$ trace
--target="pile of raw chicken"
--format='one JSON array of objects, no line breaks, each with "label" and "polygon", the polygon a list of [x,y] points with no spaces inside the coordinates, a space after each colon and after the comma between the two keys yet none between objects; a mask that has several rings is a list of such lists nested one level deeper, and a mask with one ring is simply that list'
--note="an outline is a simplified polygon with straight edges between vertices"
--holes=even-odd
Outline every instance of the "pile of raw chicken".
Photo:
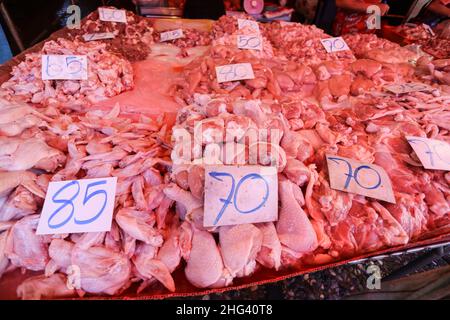
[{"label": "pile of raw chicken", "polygon": [[[291,267],[298,269],[327,264],[389,247],[400,246],[428,237],[450,226],[450,172],[425,170],[405,139],[406,135],[426,137],[450,142],[450,60],[420,57],[404,48],[372,35],[351,35],[344,37],[352,51],[327,54],[319,39],[329,37],[316,27],[297,24],[259,24],[263,42],[262,51],[236,49],[236,35],[255,33],[247,28],[238,30],[236,18],[223,17],[215,23],[212,34],[202,41],[197,38],[201,34],[186,32],[187,39],[180,46],[213,41],[206,54],[186,65],[180,78],[175,80],[169,93],[181,105],[173,129],[163,116],[153,119],[142,116],[132,119],[123,116],[119,105],[109,112],[88,109],[90,99],[118,94],[133,87],[133,72],[124,56],[111,53],[103,42],[81,43],[60,40],[47,43],[42,52],[30,54],[12,73],[12,78],[2,85],[0,107],[0,277],[16,269],[41,272],[24,281],[17,289],[18,297],[29,299],[92,295],[118,295],[130,288],[142,292],[159,283],[172,292],[177,290],[177,279],[172,276],[175,270],[182,269],[187,280],[198,289],[230,286],[235,279],[249,276],[263,268],[279,270]],[[212,163],[231,165],[237,161],[224,155],[226,148],[241,145],[247,151],[246,131],[254,129],[277,129],[280,134],[256,141],[257,147],[263,149],[256,160],[260,166],[277,166],[279,185],[279,204],[278,221],[207,228],[203,226],[204,172],[204,152],[212,142],[222,148]],[[118,177],[113,223],[110,232],[38,236],[35,232],[49,182],[98,177]],[[382,166],[391,178],[396,204],[330,189],[325,154],[334,154]],[[92,61],[88,81],[42,81],[39,76],[41,53],[63,53],[61,48],[87,54]],[[182,143],[172,137],[172,130],[182,129],[193,136],[199,123],[204,144],[192,150],[188,164],[173,161]],[[255,79],[217,83],[215,66],[241,62],[252,64]],[[428,83],[433,90],[396,96],[384,90],[383,85],[412,81]],[[75,267],[79,268],[79,287],[67,286]],[[240,133],[228,140],[224,133],[228,128]],[[276,149],[262,148],[268,142]]]},{"label": "pile of raw chicken", "polygon": [[443,26],[438,26],[434,32],[429,26],[424,24],[413,26],[407,26],[403,25],[399,27],[399,31],[400,35],[404,37],[406,41],[420,45],[422,50],[437,58],[441,58],[444,59],[450,55],[450,39],[448,23],[442,23]]}]

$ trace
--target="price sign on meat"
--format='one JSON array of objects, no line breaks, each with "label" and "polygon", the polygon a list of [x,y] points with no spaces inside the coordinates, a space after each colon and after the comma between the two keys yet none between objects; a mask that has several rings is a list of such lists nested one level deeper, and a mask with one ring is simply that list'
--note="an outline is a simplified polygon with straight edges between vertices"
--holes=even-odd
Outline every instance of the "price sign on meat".
[{"label": "price sign on meat", "polygon": [[241,49],[262,50],[262,38],[258,35],[238,35],[237,40],[237,45],[239,49]]},{"label": "price sign on meat", "polygon": [[327,161],[331,188],[342,191],[353,193],[393,203],[395,203],[395,199],[392,188],[392,185],[389,177],[384,170],[384,169],[379,166],[372,164],[361,163],[352,159],[342,157],[333,155],[327,155]]},{"label": "price sign on meat", "polygon": [[110,22],[114,22],[127,23],[126,12],[125,10],[121,10],[106,8],[100,8],[98,9],[99,13],[99,17],[101,21]]},{"label": "price sign on meat", "polygon": [[214,226],[231,225],[275,221],[278,216],[278,179],[276,167],[246,166],[207,166],[205,169],[205,187],[204,226]]},{"label": "price sign on meat", "polygon": [[180,38],[183,38],[184,36],[182,29],[171,30],[173,31],[162,32],[160,35],[160,41],[163,42],[172,40]]},{"label": "price sign on meat", "polygon": [[239,29],[248,28],[259,34],[260,32],[259,26],[257,22],[255,21],[244,19],[238,19],[238,27]]},{"label": "price sign on meat", "polygon": [[87,34],[83,35],[83,37],[86,42],[89,41],[103,40],[108,39],[112,39],[115,37],[113,33],[109,32],[104,32],[106,33],[97,33]]},{"label": "price sign on meat", "polygon": [[406,136],[406,138],[416,154],[420,160],[424,168],[428,169],[443,170],[450,171],[450,145],[444,141],[419,137],[411,136]]},{"label": "price sign on meat", "polygon": [[249,79],[254,79],[254,73],[252,67],[250,63],[241,63],[237,64],[233,64],[221,66],[216,67],[216,74],[218,83],[233,81]]},{"label": "price sign on meat", "polygon": [[414,92],[421,91],[432,91],[434,88],[428,85],[421,83],[403,83],[405,84],[401,84],[387,85],[383,87],[388,90],[395,94],[401,94]]},{"label": "price sign on meat", "polygon": [[322,39],[320,40],[325,49],[328,53],[343,51],[350,50],[350,49],[345,41],[342,37],[334,37],[336,38],[332,38]]},{"label": "price sign on meat", "polygon": [[88,77],[87,72],[87,57],[78,55],[42,55],[42,80],[87,80]]},{"label": "price sign on meat", "polygon": [[49,185],[37,230],[37,234],[85,233],[86,232],[102,232],[111,230],[112,217],[114,208],[117,178],[111,178],[89,179],[68,181],[52,182]]}]

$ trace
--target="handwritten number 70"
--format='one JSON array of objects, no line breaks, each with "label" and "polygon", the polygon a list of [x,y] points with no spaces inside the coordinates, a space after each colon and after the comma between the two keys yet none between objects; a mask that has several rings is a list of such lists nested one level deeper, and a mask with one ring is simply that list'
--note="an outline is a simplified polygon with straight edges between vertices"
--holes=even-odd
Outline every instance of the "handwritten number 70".
[{"label": "handwritten number 70", "polygon": [[[231,186],[230,191],[226,199],[220,197],[219,201],[223,203],[223,205],[216,218],[214,222],[214,226],[218,223],[228,206],[232,203],[234,207],[239,213],[244,214],[249,214],[254,212],[258,210],[263,207],[267,200],[269,196],[269,187],[268,183],[261,175],[253,173],[247,175],[240,179],[236,187],[235,179],[230,173],[220,172],[210,172],[209,175],[213,178],[219,181],[223,182],[222,178],[227,177],[231,179]],[[265,194],[262,199],[259,205],[249,210],[241,210],[237,204],[237,200],[240,188],[244,182],[249,179],[255,180],[258,179],[263,181],[265,185]]]},{"label": "handwritten number 70", "polygon": [[[351,165],[347,160],[335,157],[333,157],[327,158],[337,164],[339,160],[347,164],[348,172],[345,174],[347,177],[344,187],[344,189],[347,189],[350,183],[352,178],[354,179],[357,184],[361,187],[365,189],[372,190],[378,188],[381,184],[381,177],[379,173],[374,169],[369,166],[365,165],[360,166],[356,168],[357,169],[353,171],[353,169]],[[372,186],[364,186],[360,183],[359,178],[359,173],[363,170],[370,170],[376,173],[378,179],[377,183]]]}]

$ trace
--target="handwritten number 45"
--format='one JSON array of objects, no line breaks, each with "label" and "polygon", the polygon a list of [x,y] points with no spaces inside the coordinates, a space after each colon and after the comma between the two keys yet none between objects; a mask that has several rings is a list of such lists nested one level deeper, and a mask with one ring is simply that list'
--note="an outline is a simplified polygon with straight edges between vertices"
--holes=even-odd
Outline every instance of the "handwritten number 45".
[{"label": "handwritten number 45", "polygon": [[[100,210],[91,218],[83,220],[73,216],[76,210],[73,201],[80,195],[80,185],[78,181],[73,181],[69,182],[59,189],[52,197],[52,201],[57,204],[61,204],[50,216],[48,220],[48,224],[49,228],[54,229],[60,228],[68,223],[73,218],[74,223],[79,225],[83,225],[88,224],[93,222],[99,218],[103,212],[106,206],[107,202],[107,194],[105,190],[99,190],[89,193],[90,189],[97,186],[106,184],[106,180],[99,181],[93,182],[87,185],[83,200],[83,205],[86,205],[89,201],[95,197],[99,198],[103,198],[103,203]],[[53,221],[56,217],[60,216],[60,212],[66,207],[70,207],[70,213],[62,222],[58,223],[53,223]],[[72,197],[68,198],[59,198],[60,195],[64,190],[75,187],[76,187],[76,191]]]},{"label": "handwritten number 45", "polygon": [[[249,214],[254,212],[260,209],[266,202],[269,196],[269,186],[267,182],[261,175],[252,173],[245,176],[238,182],[237,187],[235,184],[235,178],[231,174],[223,172],[210,172],[209,175],[213,178],[219,181],[223,182],[222,177],[229,177],[231,180],[231,188],[229,193],[226,199],[220,198],[219,200],[224,204],[218,214],[214,222],[214,226],[218,223],[228,206],[233,203],[234,207],[239,213],[244,214]],[[258,206],[249,210],[241,210],[237,204],[237,200],[240,188],[244,182],[249,179],[253,180],[258,179],[263,181],[265,185],[265,194],[262,200]]]},{"label": "handwritten number 45", "polygon": [[[369,166],[365,165],[360,166],[356,168],[357,169],[353,171],[353,169],[351,165],[347,160],[339,158],[333,157],[327,158],[337,164],[339,160],[347,164],[348,172],[345,174],[347,177],[344,187],[344,189],[347,189],[350,183],[352,178],[353,178],[358,185],[363,188],[368,190],[372,190],[378,188],[381,184],[381,177],[379,173],[374,169]],[[359,175],[362,170],[369,170],[375,172],[378,178],[378,180],[374,185],[370,186],[364,186],[360,183],[359,179]]]}]

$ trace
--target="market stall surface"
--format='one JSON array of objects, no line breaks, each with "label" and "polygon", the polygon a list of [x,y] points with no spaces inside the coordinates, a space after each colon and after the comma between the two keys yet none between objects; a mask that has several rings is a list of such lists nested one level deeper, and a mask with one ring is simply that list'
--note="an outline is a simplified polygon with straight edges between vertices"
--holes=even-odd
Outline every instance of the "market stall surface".
[{"label": "market stall surface", "polygon": [[[5,250],[0,257],[5,270],[10,262],[15,270],[4,275],[2,294],[16,299],[16,293],[24,298],[40,298],[35,286],[56,285],[64,295],[75,296],[76,292],[65,284],[73,265],[79,268],[84,298],[146,299],[209,294],[210,298],[251,294],[278,297],[333,299],[359,293],[367,282],[368,270],[379,266],[381,273],[387,273],[410,258],[387,257],[370,267],[363,259],[449,243],[448,176],[437,170],[426,172],[405,138],[405,133],[446,140],[448,136],[446,75],[447,61],[434,60],[374,36],[354,35],[345,38],[351,50],[328,52],[320,39],[330,37],[312,26],[271,24],[260,39],[261,50],[239,48],[238,38],[254,36],[255,22],[248,20],[242,28],[237,18],[223,17],[213,25],[212,33],[187,27],[196,24],[211,29],[211,22],[157,21],[153,24],[128,12],[123,13],[130,23],[118,25],[101,21],[99,12],[91,15],[77,34],[64,34],[71,39],[53,39],[22,56],[2,67],[4,104],[10,118],[2,128],[8,148],[1,164],[7,170],[41,169],[3,175],[17,179],[5,185],[7,208],[1,234]],[[203,224],[204,214],[214,213],[204,209],[205,171],[194,161],[185,166],[173,162],[181,145],[194,148],[196,160],[203,160],[203,143],[199,155],[191,141],[170,141],[173,121],[190,137],[198,131],[198,122],[206,125],[200,136],[222,143],[224,126],[240,129],[282,130],[283,137],[269,136],[289,159],[280,166],[274,154],[259,154],[257,165],[276,165],[280,200],[279,221],[258,220],[231,226],[220,226],[218,233]],[[113,226],[104,233],[77,234],[70,230],[54,237],[36,235],[40,209],[50,181],[103,177],[118,176],[118,194]],[[326,152],[381,166],[393,179],[389,197],[365,193],[337,191],[328,181],[332,169],[326,170]],[[60,54],[67,52],[89,56],[89,79],[80,81],[40,79],[44,54]],[[82,33],[91,30],[122,33],[113,41],[86,42]],[[161,31],[182,27],[188,37],[162,44]],[[39,151],[34,158],[24,157],[23,144]],[[40,276],[19,283],[31,274],[21,274],[22,269],[36,270]],[[427,82],[418,86],[410,83],[398,85],[386,89],[385,85],[412,80]],[[17,111],[25,113],[29,122],[17,126]],[[27,102],[41,105],[35,109],[26,104],[9,101],[18,97]],[[34,206],[20,207],[22,197],[29,198]],[[257,137],[257,144],[266,145],[262,135]],[[9,80],[9,68],[19,63]],[[414,69],[409,59],[416,59],[418,67]]]},{"label": "market stall surface", "polygon": [[[386,257],[382,259],[365,261],[360,263],[350,264],[296,277],[273,284],[263,285],[240,290],[194,297],[189,297],[184,299],[222,300],[245,299],[251,300],[278,299],[307,300],[334,300],[362,298],[367,299],[390,299],[388,295],[379,293],[385,284],[383,278],[400,268],[413,262],[425,254],[430,253],[431,248],[417,253],[407,253],[397,256]],[[426,265],[418,268],[413,272],[404,275],[399,278],[404,282],[411,282],[409,277],[415,274],[425,279],[424,272],[450,266],[450,246],[446,246],[444,256],[435,259]],[[439,289],[443,291],[438,297],[433,297],[433,289],[419,298],[423,299],[431,298],[446,299],[450,298],[450,283]],[[380,282],[381,288],[368,289],[368,283],[373,284],[370,278],[373,274],[374,266],[379,268],[381,278]],[[420,290],[410,285],[410,291],[405,290],[395,298],[404,299],[413,293]],[[441,272],[440,276],[448,279],[450,271]],[[364,292],[367,296],[360,297]]]}]

